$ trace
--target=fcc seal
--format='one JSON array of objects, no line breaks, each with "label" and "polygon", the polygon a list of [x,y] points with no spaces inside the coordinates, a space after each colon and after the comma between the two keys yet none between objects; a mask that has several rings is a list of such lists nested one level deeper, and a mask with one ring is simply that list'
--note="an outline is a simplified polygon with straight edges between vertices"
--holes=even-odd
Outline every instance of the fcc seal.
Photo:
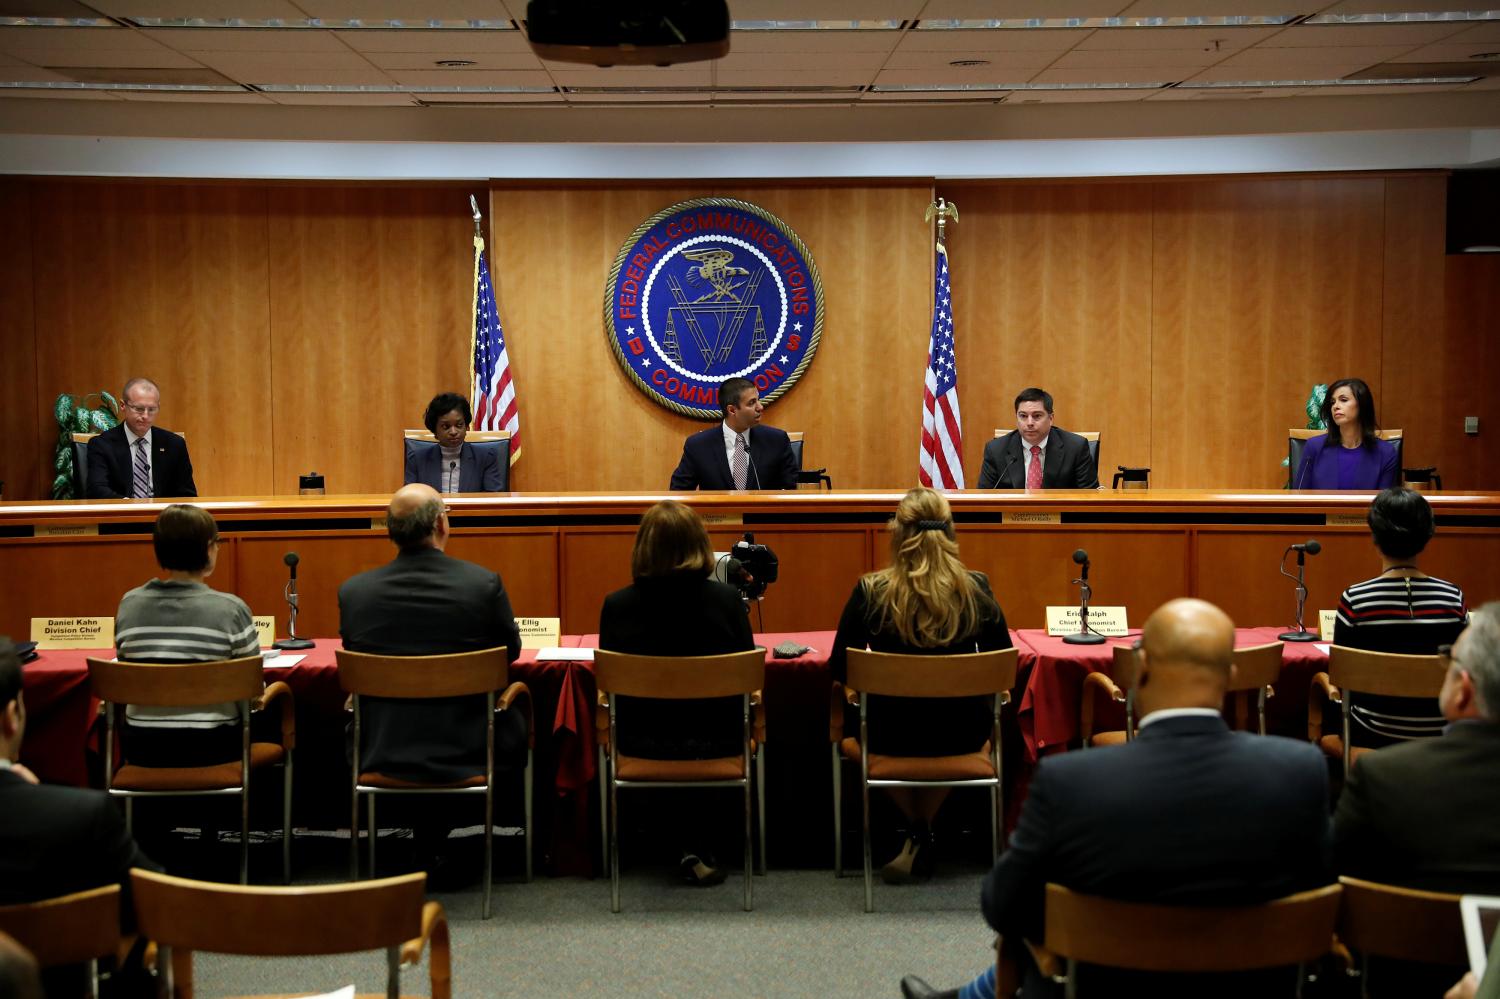
[{"label": "fcc seal", "polygon": [[813,258],[797,235],[777,217],[755,205],[739,200],[711,198],[681,202],[648,218],[627,238],[612,266],[606,289],[606,327],[615,355],[632,380],[657,402],[679,413],[703,419],[721,419],[716,387],[734,375],[752,380],[764,401],[775,400],[798,380],[816,352],[823,323],[823,287]]}]

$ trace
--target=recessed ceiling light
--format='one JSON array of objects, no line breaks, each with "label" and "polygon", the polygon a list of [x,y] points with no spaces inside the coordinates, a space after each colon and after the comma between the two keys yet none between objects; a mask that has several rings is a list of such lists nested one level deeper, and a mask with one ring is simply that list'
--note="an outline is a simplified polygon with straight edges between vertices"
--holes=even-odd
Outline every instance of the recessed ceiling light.
[{"label": "recessed ceiling light", "polygon": [[1230,81],[1189,81],[1178,84],[1178,89],[1264,88],[1279,87],[1332,87],[1450,85],[1470,83],[1482,78],[1478,76],[1459,76],[1455,77],[1429,77],[1382,79],[1337,79]]},{"label": "recessed ceiling light", "polygon": [[252,84],[255,90],[268,93],[377,94],[411,93],[416,94],[430,93],[435,94],[543,94],[556,92],[556,88],[549,86],[465,86],[461,85],[439,86],[361,85],[279,84]]},{"label": "recessed ceiling light", "polygon": [[959,59],[948,62],[951,67],[963,68],[978,67],[990,65],[990,60],[984,59]]},{"label": "recessed ceiling light", "polygon": [[127,17],[122,20],[139,27],[158,29],[189,28],[367,30],[442,30],[509,31],[518,30],[512,21],[477,19],[455,20],[432,19],[318,18],[183,18]]},{"label": "recessed ceiling light", "polygon": [[1302,16],[1297,14],[1281,15],[1188,16],[1168,17],[1068,17],[1046,18],[972,19],[922,19],[917,26],[918,30],[1016,30],[1039,29],[1219,27],[1276,26],[1287,24]]},{"label": "recessed ceiling light", "polygon": [[103,83],[67,81],[0,81],[0,88],[14,89],[85,90],[89,91],[212,92],[218,93],[229,92],[246,93],[248,88],[237,84],[210,85],[206,84]]},{"label": "recessed ceiling light", "polygon": [[1464,10],[1462,11],[1387,13],[1320,14],[1306,19],[1302,24],[1313,25],[1338,24],[1403,23],[1483,21],[1500,20],[1500,10]]},{"label": "recessed ceiling light", "polygon": [[0,26],[11,27],[123,27],[112,19],[106,18],[18,17],[0,17]]},{"label": "recessed ceiling light", "polygon": [[444,59],[435,61],[435,65],[446,68],[457,68],[470,67],[476,65],[476,61],[464,59]]},{"label": "recessed ceiling light", "polygon": [[900,92],[911,93],[934,92],[1014,91],[1069,91],[1160,89],[1170,86],[1170,82],[1132,83],[1071,83],[990,83],[876,85],[870,89],[875,92]]}]

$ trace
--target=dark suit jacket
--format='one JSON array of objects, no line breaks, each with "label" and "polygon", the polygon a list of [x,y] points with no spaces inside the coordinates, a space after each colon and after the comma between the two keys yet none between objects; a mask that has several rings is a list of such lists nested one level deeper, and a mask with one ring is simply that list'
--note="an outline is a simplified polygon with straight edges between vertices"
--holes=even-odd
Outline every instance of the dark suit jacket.
[{"label": "dark suit jacket", "polygon": [[[707,656],[723,654],[755,648],[746,608],[734,587],[699,576],[673,576],[640,580],[607,596],[601,609],[599,646],[603,649],[637,655]],[[623,697],[617,710],[622,752],[652,758],[711,758],[739,754],[742,744],[742,700],[736,697],[676,702],[643,701]]]},{"label": "dark suit jacket", "polygon": [[[1099,485],[1095,464],[1089,453],[1088,442],[1080,435],[1052,427],[1043,454],[1043,488],[1068,488],[1097,489]],[[1017,430],[1003,437],[994,439],[985,445],[983,462],[977,488],[1025,488],[1024,441]]]},{"label": "dark suit jacket", "polygon": [[1500,771],[1500,725],[1466,720],[1451,727],[1443,737],[1406,742],[1360,756],[1343,788],[1334,819],[1335,862],[1342,874],[1431,891],[1500,895],[1500,800],[1495,791],[1495,777]]},{"label": "dark suit jacket", "polygon": [[1130,900],[1185,904],[1246,903],[1271,899],[1329,882],[1327,776],[1322,754],[1313,746],[1279,737],[1232,733],[1219,717],[1178,717],[1153,722],[1127,745],[1049,756],[1038,767],[1009,847],[985,881],[981,902],[986,919],[1002,936],[1041,940],[1045,883],[1053,881],[1078,892]]},{"label": "dark suit jacket", "polygon": [[[345,649],[385,655],[429,655],[471,651],[504,645],[511,663],[520,655],[520,636],[505,589],[497,573],[430,548],[397,555],[393,562],[350,578],[339,588],[340,632]],[[483,773],[485,748],[485,702],[482,696],[394,702],[376,698],[362,698],[362,769],[413,780],[458,780]]]},{"label": "dark suit jacket", "polygon": [[[133,464],[124,424],[94,436],[87,446],[88,464],[87,499],[131,497]],[[183,438],[160,427],[153,427],[150,439],[153,487],[153,497],[196,497],[197,493],[187,447]]]},{"label": "dark suit jacket", "polygon": [[[719,423],[708,429],[689,436],[685,441],[681,461],[671,477],[670,490],[731,490],[735,488],[724,444],[723,424]],[[747,489],[796,489],[798,466],[787,433],[773,426],[759,425],[748,430],[751,467],[747,474]]]},{"label": "dark suit jacket", "polygon": [[[500,449],[492,447],[478,448],[466,442],[460,450],[459,492],[497,492],[501,490],[500,468],[498,462],[502,459]],[[424,483],[441,492],[443,468],[441,449],[437,444],[412,450],[405,463],[405,484]]]}]

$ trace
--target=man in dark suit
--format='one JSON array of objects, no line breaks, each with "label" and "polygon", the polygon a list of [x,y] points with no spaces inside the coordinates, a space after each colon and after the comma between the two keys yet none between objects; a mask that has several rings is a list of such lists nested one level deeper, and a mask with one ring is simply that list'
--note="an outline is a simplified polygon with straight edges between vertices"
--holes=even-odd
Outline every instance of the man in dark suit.
[{"label": "man in dark suit", "polygon": [[1053,426],[1053,400],[1050,394],[1039,388],[1026,388],[1015,399],[1017,430],[986,444],[977,488],[1078,489],[1098,489],[1097,467],[1084,437]]},{"label": "man in dark suit", "polygon": [[720,425],[691,435],[686,439],[681,460],[671,477],[670,490],[693,490],[796,489],[798,464],[786,431],[760,423],[763,407],[754,384],[745,378],[729,378],[719,386],[719,400],[724,419]]},{"label": "man in dark suit", "polygon": [[[495,571],[444,554],[451,530],[440,495],[428,485],[415,483],[396,491],[387,512],[387,532],[399,550],[393,562],[350,578],[339,588],[340,632],[345,649],[381,655],[414,656],[455,653],[505,646],[511,663],[520,653],[520,636],[503,583]],[[362,701],[362,769],[402,779],[425,781],[460,781],[484,772],[486,730],[484,697],[462,697],[393,702],[369,697]],[[527,733],[525,715],[517,709],[496,716],[496,761],[523,756]]]},{"label": "man in dark suit", "polygon": [[1359,756],[1343,789],[1334,820],[1335,861],[1342,874],[1424,890],[1473,894],[1500,894],[1500,799],[1495,792],[1495,775],[1500,772],[1500,602],[1491,602],[1472,612],[1469,624],[1452,647],[1438,704],[1449,724],[1441,737],[1408,741]]},{"label": "man in dark suit", "polygon": [[190,458],[183,437],[154,425],[159,411],[160,393],[154,382],[145,378],[135,378],[127,382],[121,396],[123,423],[92,438],[87,447],[87,499],[116,498],[192,497],[197,495]]},{"label": "man in dark suit", "polygon": [[[1219,711],[1232,674],[1233,624],[1221,610],[1199,599],[1177,599],[1152,614],[1143,632],[1134,692],[1141,719],[1138,738],[1121,746],[1048,756],[1038,768],[1009,846],[985,882],[981,904],[988,923],[1014,946],[1024,938],[1042,941],[1045,884],[1052,881],[1082,893],[1129,900],[1189,905],[1242,904],[1275,898],[1329,882],[1326,768],[1321,753],[1306,743],[1229,731]],[[1242,984],[1263,990],[1266,982],[1188,980],[1182,976],[1147,977],[1095,970],[1094,988],[1107,980],[1109,994],[1165,995],[1181,987],[1196,995],[1222,995]],[[945,995],[910,977],[901,983],[906,997]],[[1025,994],[1037,996],[1038,977],[1032,969]],[[993,996],[993,968],[984,977]]]}]

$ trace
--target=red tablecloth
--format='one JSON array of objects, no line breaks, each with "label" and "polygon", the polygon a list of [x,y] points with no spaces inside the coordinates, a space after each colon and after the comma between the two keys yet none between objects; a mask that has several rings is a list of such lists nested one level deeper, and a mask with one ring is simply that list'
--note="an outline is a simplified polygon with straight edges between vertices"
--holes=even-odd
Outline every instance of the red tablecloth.
[{"label": "red tablecloth", "polygon": [[[1141,632],[1132,630],[1126,637],[1109,639],[1102,645],[1085,646],[1065,644],[1062,638],[1048,636],[1044,630],[1022,630],[1019,638],[1032,653],[1030,675],[1020,702],[1018,718],[1028,762],[1034,762],[1039,756],[1064,749],[1077,737],[1083,679],[1088,673],[1100,671],[1113,676],[1113,647],[1132,644]],[[1283,669],[1268,707],[1268,730],[1302,738],[1306,729],[1296,730],[1299,717],[1305,723],[1308,685],[1312,674],[1326,665],[1328,655],[1314,643],[1285,643],[1283,647]],[[1273,627],[1236,629],[1236,645],[1241,647],[1275,642],[1281,629]]]}]

